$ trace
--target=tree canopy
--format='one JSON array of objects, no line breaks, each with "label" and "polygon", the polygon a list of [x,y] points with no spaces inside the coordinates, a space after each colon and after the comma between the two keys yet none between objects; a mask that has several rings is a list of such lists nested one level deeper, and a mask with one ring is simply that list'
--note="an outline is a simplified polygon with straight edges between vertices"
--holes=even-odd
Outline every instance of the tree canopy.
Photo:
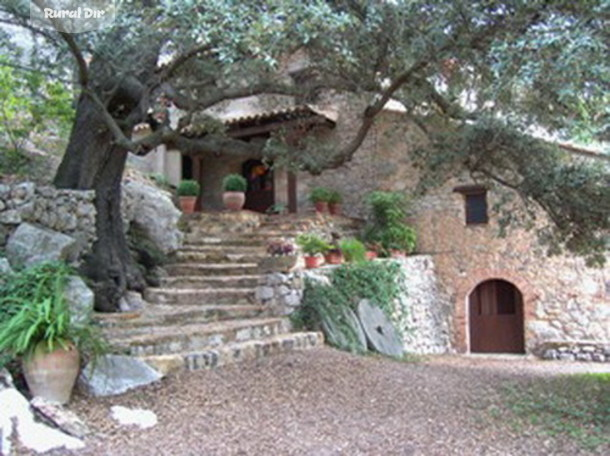
[{"label": "tree canopy", "polygon": [[[359,127],[345,147],[322,159],[305,151],[293,155],[294,166],[316,173],[349,162],[386,103],[393,98],[405,104],[408,119],[417,122],[430,137],[430,148],[419,155],[427,172],[446,172],[449,164],[468,168],[477,179],[491,179],[516,191],[527,204],[543,209],[553,222],[549,232],[555,248],[567,247],[597,263],[603,260],[609,226],[610,202],[607,154],[588,161],[567,159],[565,154],[532,138],[532,134],[541,130],[557,138],[596,141],[610,141],[610,2],[606,0],[478,0],[316,0],[312,1],[274,0],[245,2],[237,0],[118,0],[117,20],[112,27],[81,34],[63,33],[59,30],[40,29],[29,22],[29,0],[0,0],[0,22],[5,25],[2,36],[14,65],[25,66],[57,81],[73,82],[79,101],[68,147],[55,183],[62,187],[95,189],[101,202],[106,194],[106,209],[98,206],[98,233],[121,224],[105,213],[120,200],[119,184],[127,152],[145,154],[161,143],[171,145],[191,154],[249,154],[254,146],[228,137],[217,128],[198,138],[185,137],[179,129],[196,115],[219,102],[257,94],[282,94],[313,102],[325,90],[357,94],[366,101]],[[14,53],[18,46],[8,46],[14,27],[20,27],[32,35],[34,52]],[[106,246],[93,256],[109,256],[102,263],[124,264],[129,261],[107,245],[109,237],[101,235],[99,244]],[[284,58],[298,51],[306,55],[308,64],[289,72],[278,72]],[[137,141],[130,139],[133,126],[144,121],[153,123],[154,134]],[[168,102],[183,110],[183,122],[173,129],[163,111]],[[123,266],[119,289],[135,285]],[[117,302],[117,292],[105,300]],[[44,6],[46,0],[34,0],[35,5]]]}]

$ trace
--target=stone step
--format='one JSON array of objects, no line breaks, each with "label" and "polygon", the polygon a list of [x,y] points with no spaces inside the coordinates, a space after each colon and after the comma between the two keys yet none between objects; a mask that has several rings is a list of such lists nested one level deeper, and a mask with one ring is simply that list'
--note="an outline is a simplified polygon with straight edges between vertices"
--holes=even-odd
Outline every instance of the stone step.
[{"label": "stone step", "polygon": [[177,263],[191,262],[200,263],[229,263],[233,262],[244,263],[258,263],[268,255],[261,249],[261,252],[257,253],[232,253],[229,251],[224,251],[219,249],[212,251],[199,251],[181,250],[174,255],[173,260]]},{"label": "stone step", "polygon": [[203,246],[214,245],[228,247],[250,246],[255,247],[265,248],[269,238],[263,238],[255,239],[232,234],[221,236],[201,236],[189,233],[185,235],[184,245],[188,248],[195,246]]},{"label": "stone step", "polygon": [[221,288],[229,288],[256,287],[259,283],[261,275],[235,275],[225,276],[219,275],[213,276],[185,275],[184,276],[168,277],[161,278],[161,287],[166,288],[188,288],[192,289]]},{"label": "stone step", "polygon": [[211,323],[199,323],[165,326],[146,326],[138,328],[107,328],[105,332],[112,345],[114,351],[136,356],[160,355],[208,349],[220,347],[228,343],[262,339],[266,337],[287,333],[290,329],[290,322],[284,318],[248,318],[250,319],[230,320]]},{"label": "stone step", "polygon": [[220,288],[216,289],[212,288],[203,289],[175,288],[147,288],[144,293],[145,300],[153,304],[178,305],[194,305],[217,304],[251,304],[255,302],[255,288]]},{"label": "stone step", "polygon": [[258,274],[260,271],[257,263],[174,263],[164,267],[168,275],[173,277],[178,276],[182,276],[205,275],[203,276],[220,275],[224,276],[231,275],[235,275],[239,276],[246,275]]},{"label": "stone step", "polygon": [[202,323],[232,319],[239,319],[259,317],[264,315],[269,311],[265,306],[257,305],[226,305],[194,305],[190,306],[158,305],[149,306],[141,311],[125,313],[95,314],[92,319],[102,328],[134,328],[146,326],[164,326],[198,322]]},{"label": "stone step", "polygon": [[193,370],[214,368],[246,361],[259,359],[265,357],[297,350],[313,349],[323,346],[324,341],[322,333],[317,332],[300,332],[277,335],[258,340],[230,343],[221,347],[191,352],[179,353],[168,355],[146,356],[140,358],[165,375],[182,369]]}]

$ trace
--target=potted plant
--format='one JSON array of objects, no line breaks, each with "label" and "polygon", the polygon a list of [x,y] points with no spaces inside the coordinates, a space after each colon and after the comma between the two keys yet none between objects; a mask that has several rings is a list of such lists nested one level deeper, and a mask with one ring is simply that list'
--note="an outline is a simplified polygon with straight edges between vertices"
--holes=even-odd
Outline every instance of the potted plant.
[{"label": "potted plant", "polygon": [[321,266],[323,259],[322,255],[330,249],[330,245],[318,236],[311,234],[302,234],[297,237],[296,241],[299,246],[305,255],[305,264],[308,269],[316,268]]},{"label": "potted plant", "polygon": [[317,213],[321,213],[328,212],[328,205],[330,197],[331,191],[324,187],[315,187],[311,192],[309,196],[310,201],[314,204]]},{"label": "potted plant", "polygon": [[0,308],[4,309],[0,321],[0,354],[7,355],[11,358],[21,358],[23,371],[28,386],[32,395],[63,404],[68,402],[79,371],[81,354],[98,354],[105,348],[96,328],[84,323],[75,324],[71,320],[70,311],[65,299],[64,288],[71,271],[64,263],[43,263],[17,273],[10,281],[0,287]]},{"label": "potted plant", "polygon": [[339,246],[344,258],[348,262],[362,262],[366,260],[366,248],[364,244],[358,240],[353,238],[345,239],[340,242]]},{"label": "potted plant", "polygon": [[334,245],[330,245],[330,247],[324,254],[324,256],[326,263],[334,265],[342,264],[344,260],[343,256],[342,251],[339,246]]},{"label": "potted plant", "polygon": [[382,249],[379,243],[374,242],[370,242],[366,244],[366,251],[365,256],[367,260],[372,260],[378,258],[380,250],[382,250]]},{"label": "potted plant", "polygon": [[328,207],[330,215],[339,215],[341,212],[341,204],[343,199],[341,193],[335,190],[330,192],[328,200]]},{"label": "potted plant", "polygon": [[366,230],[365,238],[370,243],[378,244],[379,248],[378,251],[385,256],[400,257],[415,250],[416,240],[416,234],[414,229],[404,222],[408,214],[408,202],[404,194],[396,192],[383,192],[379,191],[369,194],[368,201],[371,209],[372,219]]},{"label": "potted plant", "polygon": [[228,210],[234,211],[238,211],[242,209],[245,203],[245,193],[248,187],[246,179],[242,176],[238,174],[228,174],[223,180],[223,203]]},{"label": "potted plant", "polygon": [[182,180],[179,184],[177,191],[179,197],[179,201],[181,209],[185,214],[192,214],[195,209],[196,202],[200,192],[200,186],[198,182],[194,180]]},{"label": "potted plant", "polygon": [[297,264],[298,260],[296,253],[296,245],[290,241],[280,240],[282,239],[270,241],[267,247],[267,252],[269,256],[263,259],[260,264],[261,269],[267,272],[290,272],[294,270]]}]

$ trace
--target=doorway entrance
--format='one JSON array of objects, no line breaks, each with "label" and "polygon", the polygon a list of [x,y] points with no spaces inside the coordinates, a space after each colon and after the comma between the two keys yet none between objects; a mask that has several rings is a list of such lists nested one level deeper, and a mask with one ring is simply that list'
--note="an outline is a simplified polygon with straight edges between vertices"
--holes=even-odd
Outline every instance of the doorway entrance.
[{"label": "doorway entrance", "polygon": [[474,353],[525,353],[524,338],[523,299],[520,290],[511,283],[504,280],[494,279],[480,283],[472,292],[469,297],[469,317],[470,351]]},{"label": "doorway entrance", "polygon": [[254,159],[250,159],[242,164],[242,174],[248,182],[248,188],[246,192],[246,200],[244,208],[248,210],[265,213],[270,207],[274,205],[275,200],[274,195],[274,181],[273,172],[270,167],[266,165],[260,160]]}]

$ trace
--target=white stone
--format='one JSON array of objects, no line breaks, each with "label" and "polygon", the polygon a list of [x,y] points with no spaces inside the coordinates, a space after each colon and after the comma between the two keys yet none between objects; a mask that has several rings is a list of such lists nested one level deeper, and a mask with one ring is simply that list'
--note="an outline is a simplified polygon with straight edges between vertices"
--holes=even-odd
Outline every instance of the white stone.
[{"label": "white stone", "polygon": [[183,234],[178,228],[178,223],[181,213],[174,205],[169,194],[153,186],[134,181],[129,181],[124,184],[124,197],[126,208],[131,207],[131,211],[125,208],[127,223],[133,223],[146,234],[146,235],[163,253],[167,254],[176,251],[182,244]]},{"label": "white stone", "polygon": [[161,374],[140,359],[128,356],[116,355],[105,355],[97,360],[95,365],[90,362],[83,370],[79,378],[79,383],[86,391],[95,396],[109,396],[121,394],[129,390],[155,382],[162,378]]},{"label": "white stone", "polygon": [[17,229],[9,238],[6,248],[6,254],[11,266],[30,266],[34,264],[46,261],[56,261],[60,260],[69,261],[75,260],[78,255],[78,246],[74,238],[61,233],[27,223],[23,223]]},{"label": "white stone", "polygon": [[15,209],[11,209],[0,213],[0,223],[4,224],[8,224],[15,225],[20,224],[22,221],[21,215],[19,211]]},{"label": "white stone", "polygon": [[12,273],[12,269],[7,259],[5,258],[0,258],[0,275],[3,275]]},{"label": "white stone", "polygon": [[23,446],[38,453],[43,453],[55,449],[64,448],[70,450],[82,449],[85,445],[82,440],[75,438],[41,423],[36,422],[27,400],[15,388],[8,388],[0,391],[0,428],[0,454],[11,454],[11,444],[10,439],[15,432]]},{"label": "white stone", "polygon": [[270,287],[258,287],[256,290],[256,299],[259,301],[265,301],[273,298],[274,296],[274,289]]},{"label": "white stone", "polygon": [[78,325],[82,325],[86,324],[90,321],[94,306],[94,294],[80,277],[76,276],[70,276],[67,281],[64,294],[71,316],[71,322]]},{"label": "white stone", "polygon": [[146,303],[143,299],[141,294],[137,292],[131,291],[127,291],[125,295],[120,299],[119,303],[119,307],[122,312],[131,312],[139,310],[145,307]]},{"label": "white stone", "polygon": [[121,406],[111,406],[111,414],[112,418],[122,425],[136,425],[143,429],[150,428],[156,425],[158,421],[156,414],[150,410],[138,409],[131,409]]}]

